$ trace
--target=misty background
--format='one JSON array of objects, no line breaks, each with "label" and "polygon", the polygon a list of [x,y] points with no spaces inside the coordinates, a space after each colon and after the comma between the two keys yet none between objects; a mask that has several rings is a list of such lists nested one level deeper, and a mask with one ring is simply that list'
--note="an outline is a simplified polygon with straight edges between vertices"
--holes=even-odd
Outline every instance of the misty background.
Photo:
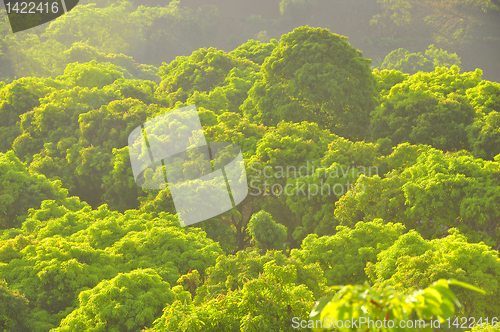
[{"label": "misty background", "polygon": [[472,71],[479,67],[483,72],[483,79],[500,82],[500,40],[498,33],[500,26],[499,1],[431,0],[422,1],[404,0],[391,1],[387,0],[249,0],[178,0],[170,2],[155,0],[115,1],[91,1],[83,0],[70,12],[53,21],[32,29],[14,34],[9,29],[8,19],[2,2],[0,20],[0,80],[8,82],[16,78],[27,76],[52,76],[61,74],[69,60],[68,51],[76,45],[87,47],[104,57],[115,57],[120,54],[132,58],[134,64],[152,73],[160,64],[171,62],[176,56],[187,55],[202,47],[213,47],[229,52],[250,39],[267,43],[300,26],[329,28],[331,32],[349,37],[349,42],[372,61],[372,67],[392,68],[382,65],[387,55],[401,47],[407,51],[398,53],[400,57],[413,55],[410,60],[419,64],[410,66],[412,70],[391,66],[404,71],[417,71],[425,60],[425,53],[431,45],[448,53],[457,55],[462,71]]}]

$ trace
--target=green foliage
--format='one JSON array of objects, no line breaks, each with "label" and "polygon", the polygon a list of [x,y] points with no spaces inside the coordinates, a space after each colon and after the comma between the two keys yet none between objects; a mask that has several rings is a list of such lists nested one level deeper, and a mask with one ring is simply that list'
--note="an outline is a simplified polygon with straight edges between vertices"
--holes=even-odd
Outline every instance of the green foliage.
[{"label": "green foliage", "polygon": [[138,100],[146,104],[151,104],[156,102],[153,96],[157,86],[154,82],[141,79],[118,79],[113,84],[120,93],[124,99],[133,99]]},{"label": "green foliage", "polygon": [[194,91],[207,92],[222,84],[233,68],[246,69],[250,70],[259,68],[253,62],[243,59],[234,57],[214,48],[205,49],[203,48],[192,53],[189,57],[183,56],[178,57],[169,64],[161,65],[158,75],[163,79],[157,91],[157,95],[167,94],[172,106],[178,101],[185,102]]},{"label": "green foliage", "polygon": [[164,281],[151,269],[139,269],[125,274],[119,274],[111,280],[104,280],[92,289],[79,293],[79,307],[61,321],[61,326],[51,331],[84,331],[93,330],[116,331],[135,331],[151,325],[155,317],[160,313],[163,306],[173,301],[174,295],[168,283]]},{"label": "green foliage", "polygon": [[293,266],[297,273],[295,283],[304,285],[313,292],[314,296],[319,296],[325,292],[325,279],[321,270],[319,264],[305,264],[301,261],[285,256],[281,251],[270,250],[263,254],[255,249],[249,248],[232,255],[222,256],[218,258],[214,266],[207,269],[207,277],[205,283],[199,290],[198,294],[202,297],[216,298],[218,294],[225,294],[242,288],[247,281],[258,278],[264,271],[264,266],[270,262],[278,266]]},{"label": "green foliage", "polygon": [[30,302],[28,321],[32,331],[46,331],[58,325],[60,320],[69,314],[76,303],[76,298],[80,292],[93,287],[101,280],[113,277],[117,273],[111,258],[99,250],[94,250],[85,244],[79,244],[65,240],[60,237],[55,237],[42,240],[36,244],[31,244],[19,251],[21,257],[9,261],[0,268],[0,274],[16,289],[22,291]]},{"label": "green foliage", "polygon": [[229,112],[225,112],[216,117],[216,123],[210,126],[206,126],[206,136],[210,141],[217,142],[231,142],[237,145],[241,148],[243,155],[247,158],[254,154],[257,148],[257,144],[264,136],[268,130],[265,126],[256,124],[251,122],[247,119],[239,114]]},{"label": "green foliage", "polygon": [[469,72],[460,73],[460,68],[456,66],[452,66],[451,68],[438,67],[434,71],[417,73],[408,77],[407,79],[393,87],[393,88],[388,96],[388,98],[400,93],[407,93],[410,91],[415,91],[422,90],[431,92],[433,95],[443,97],[451,97],[457,95],[465,96],[468,89],[474,88],[480,84],[482,80],[482,71],[479,69]]},{"label": "green foliage", "polygon": [[[360,166],[366,169],[359,168],[359,172],[368,176],[378,174],[378,168],[382,163],[381,156],[378,150],[378,146],[376,144],[363,142],[353,142],[341,137],[339,137],[329,144],[327,149],[321,162],[322,166],[330,166],[336,163],[343,165]],[[373,166],[373,172],[368,168]]]},{"label": "green foliage", "polygon": [[500,84],[495,82],[481,81],[477,86],[466,91],[468,101],[475,109],[478,115],[476,121],[468,129],[469,138],[471,149],[475,157],[491,160],[500,153],[498,142],[499,138],[498,127],[499,129],[498,118],[498,114],[500,111]]},{"label": "green foliage", "polygon": [[154,331],[260,331],[269,329],[273,331],[292,331],[290,324],[292,317],[304,317],[314,302],[313,297],[324,293],[323,288],[324,282],[322,274],[317,265],[309,265],[305,266],[284,256],[281,252],[270,251],[261,256],[255,251],[241,251],[235,256],[221,256],[214,268],[209,269],[207,280],[203,286],[197,288],[196,295],[193,300],[178,300],[165,309],[163,316],[154,323]]},{"label": "green foliage", "polygon": [[351,190],[357,191],[363,189],[353,186],[360,175],[371,176],[379,174],[380,156],[376,145],[363,142],[352,142],[343,138],[338,138],[329,144],[326,152],[320,163],[321,167],[313,165],[306,175],[300,173],[298,178],[289,178],[286,185],[285,189],[293,188],[287,192],[286,202],[287,206],[301,223],[293,232],[293,238],[298,241],[302,240],[308,234],[329,235],[334,234],[338,223],[332,216],[335,209],[335,205],[339,198]]},{"label": "green foliage", "polygon": [[411,92],[406,95],[399,94],[392,97],[374,113],[371,126],[373,140],[384,138],[389,138],[394,145],[405,142],[413,144],[427,144],[445,151],[457,151],[463,149],[468,149],[469,145],[466,128],[473,122],[474,110],[468,105],[452,99],[445,99],[437,98],[428,93],[419,92]]},{"label": "green foliage", "polygon": [[[412,154],[419,149],[411,149],[406,145],[397,148],[389,158],[389,165],[399,166],[397,171],[390,172],[383,178],[378,176],[370,177],[360,177],[355,185],[363,187],[363,191],[349,192],[340,199],[334,214],[341,224],[353,227],[360,220],[368,221],[379,218],[396,223],[402,223],[408,229],[416,229],[426,238],[435,238],[446,234],[446,230],[453,227],[459,228],[472,242],[484,241],[496,247],[499,243],[497,227],[498,213],[495,207],[498,195],[499,164],[474,158],[469,154],[446,154],[436,149],[420,150],[420,155]],[[397,161],[394,165],[394,157]]]},{"label": "green foliage", "polygon": [[393,51],[387,55],[379,69],[386,69],[390,70],[392,69],[399,70],[405,73],[413,74],[420,71],[424,71],[425,72],[433,70],[433,65],[431,61],[423,56],[421,53],[410,53],[408,50],[401,48]]},{"label": "green foliage", "polygon": [[405,73],[413,74],[420,71],[429,72],[438,67],[451,67],[455,65],[459,67],[461,64],[460,59],[456,53],[451,54],[441,49],[437,49],[434,45],[430,45],[425,52],[425,56],[420,53],[410,53],[407,49],[402,48],[395,50],[388,54],[379,69],[395,70],[399,70]]},{"label": "green foliage", "polygon": [[[409,294],[402,293],[389,287],[374,289],[367,284],[354,286],[350,285],[338,287],[338,292],[334,295],[321,300],[317,303],[310,315],[311,321],[319,320],[321,324],[319,328],[313,324],[312,331],[325,331],[323,324],[328,324],[332,327],[332,322],[340,321],[345,322],[355,320],[359,322],[364,318],[364,323],[359,323],[359,327],[336,327],[340,331],[351,331],[355,329],[359,331],[426,331],[433,331],[432,318],[442,323],[448,319],[454,317],[455,307],[461,307],[460,303],[449,285],[454,285],[469,289],[477,292],[484,293],[482,290],[469,284],[457,281],[453,279],[449,280],[441,279],[424,289],[415,291]],[[379,328],[374,324],[378,321],[383,322],[383,327]],[[411,321],[419,325],[409,327]],[[392,327],[387,321],[393,321]],[[372,323],[367,323],[369,319]],[[400,327],[400,322],[404,323]]]},{"label": "green foliage", "polygon": [[28,331],[26,324],[26,314],[28,302],[25,297],[17,292],[10,290],[5,281],[0,281],[0,331]]},{"label": "green foliage", "polygon": [[405,74],[400,71],[396,70],[380,70],[376,68],[373,72],[374,77],[376,81],[376,88],[379,101],[390,93],[392,87],[399,83],[401,83],[406,80],[411,75]]},{"label": "green foliage", "polygon": [[[115,169],[116,158],[113,154],[113,149],[120,149],[128,145],[128,135],[132,129],[143,123],[151,113],[157,110],[156,105],[148,106],[136,99],[121,99],[127,96],[132,96],[148,102],[152,102],[152,81],[120,80],[101,89],[75,87],[71,89],[56,91],[44,98],[40,106],[22,116],[23,132],[13,144],[16,152],[21,158],[31,160],[30,169],[43,174],[52,179],[60,179],[72,195],[77,195],[97,207],[103,201],[114,204],[113,208],[124,208],[120,200],[132,203],[127,208],[136,207],[139,193],[136,186],[130,186],[128,179],[120,179],[103,188],[102,183],[109,180],[111,171]],[[116,196],[111,200],[109,194],[125,187],[127,191],[122,197]],[[128,174],[129,165],[119,174]]]},{"label": "green foliage", "polygon": [[[458,67],[454,66],[449,69],[443,68],[437,68],[431,73],[418,73],[409,77],[405,80],[391,87],[385,84],[381,88],[383,96],[379,97],[381,104],[372,115],[370,128],[372,140],[389,139],[393,146],[406,141],[412,144],[427,144],[445,151],[456,151],[469,148],[468,126],[472,125],[476,113],[466,97],[467,91],[477,86],[481,81],[481,71],[460,74]],[[385,93],[390,88],[390,93]],[[385,75],[389,75],[388,71]]]},{"label": "green foliage", "polygon": [[244,58],[252,61],[257,64],[262,65],[267,57],[269,57],[278,44],[278,42],[276,39],[272,39],[269,43],[264,43],[255,40],[251,40],[239,46],[235,49],[228,54],[241,58]]},{"label": "green foliage", "polygon": [[112,83],[116,80],[123,77],[123,73],[117,70],[115,66],[110,64],[108,65],[100,64],[93,60],[90,63],[84,64],[73,63],[68,65],[64,72],[63,76],[58,77],[58,80],[65,82],[69,85],[92,88],[96,87],[100,89],[103,87]]},{"label": "green foliage", "polygon": [[476,111],[482,115],[486,115],[493,111],[500,112],[500,83],[487,81],[483,80],[476,86],[467,90],[466,92],[467,98]]},{"label": "green foliage", "polygon": [[296,227],[300,225],[300,221],[295,218],[294,214],[287,205],[287,195],[284,190],[291,192],[291,188],[287,186],[287,182],[306,176],[311,172],[311,167],[314,163],[318,164],[327,146],[337,138],[327,130],[320,129],[317,124],[304,122],[299,124],[281,122],[275,130],[269,132],[259,141],[255,154],[249,157],[247,169],[249,180],[249,190],[254,198],[256,206],[272,214],[276,221],[286,226],[289,233],[289,241]]},{"label": "green foliage", "polygon": [[198,271],[196,270],[191,271],[191,269],[187,274],[183,275],[178,279],[177,283],[183,287],[183,289],[186,289],[193,297],[195,294],[196,289],[203,283],[200,280],[200,275]]},{"label": "green foliage", "polygon": [[357,223],[354,230],[344,226],[338,226],[336,235],[319,237],[315,234],[308,235],[302,242],[300,249],[293,249],[291,253],[291,257],[306,265],[314,263],[319,263],[329,286],[340,284],[360,284],[367,280],[364,269],[368,262],[376,262],[378,254],[392,245],[402,233],[404,227],[400,224],[383,224],[381,220],[366,223],[362,222]]},{"label": "green foliage", "polygon": [[[203,7],[195,13],[174,0],[167,6],[152,8],[120,2],[108,7],[103,3],[79,6],[60,19],[26,33],[0,35],[0,80],[0,114],[0,224],[8,229],[0,230],[0,281],[0,330],[61,331],[293,331],[292,317],[306,318],[316,299],[330,292],[329,285],[374,281],[373,289],[350,287],[343,295],[375,296],[392,293],[394,301],[441,278],[453,278],[485,288],[486,296],[461,289],[455,293],[464,306],[457,314],[476,318],[498,315],[499,253],[500,235],[498,231],[500,193],[499,142],[500,84],[483,80],[481,71],[460,73],[458,57],[431,45],[424,55],[400,50],[389,56],[382,69],[370,70],[370,62],[343,37],[322,29],[303,27],[268,43],[251,40],[236,48],[241,27],[246,35],[268,40],[282,27],[310,14],[327,16],[326,2],[308,1],[282,1],[280,22],[253,16],[229,33],[231,53],[193,45],[211,45],[219,36],[213,31],[228,31],[215,7]],[[251,194],[232,210],[190,227],[180,227],[170,190],[144,190],[136,185],[129,162],[128,134],[149,119],[189,104],[196,104],[208,142],[232,142],[242,149]],[[417,17],[406,1],[381,2],[392,12],[402,31]],[[194,163],[181,170],[186,177],[195,176]],[[445,5],[454,10],[457,4],[440,0],[427,6]],[[15,79],[16,75],[49,76],[57,77]],[[477,3],[462,3],[462,7],[477,10]],[[441,307],[443,315],[451,313],[449,303]],[[136,63],[145,59],[162,68]],[[431,290],[418,293],[431,301]],[[335,13],[347,4],[335,2]],[[176,54],[190,54],[168,63]],[[405,73],[428,68],[431,72]],[[7,25],[0,18],[0,32]],[[449,288],[440,282],[440,290]]]},{"label": "green foliage", "polygon": [[265,251],[271,249],[284,249],[287,235],[286,227],[283,225],[275,222],[270,214],[264,211],[260,211],[252,216],[249,222],[246,230],[250,235],[254,243],[261,249]]},{"label": "green foliage", "polygon": [[204,273],[204,270],[215,263],[217,257],[223,253],[218,244],[210,240],[205,238],[205,234],[197,228],[189,228],[185,230],[174,227],[165,227],[158,226],[139,232],[129,232],[125,236],[115,243],[107,251],[122,258],[122,263],[129,270],[137,268],[154,268],[162,278],[172,284],[178,279],[180,275],[186,273],[191,269],[196,269]]},{"label": "green foliage", "polygon": [[481,120],[477,120],[469,129],[469,136],[471,141],[471,145],[472,152],[476,157],[491,160],[500,153],[500,112],[492,111]]},{"label": "green foliage", "polygon": [[[120,149],[113,148],[112,152],[113,156],[111,159],[112,169],[108,174],[103,176],[102,181],[105,190],[101,199],[113,209],[123,212],[128,209],[139,207],[139,197],[144,194],[139,186],[137,186],[133,178],[133,173],[129,163],[128,146]],[[162,212],[172,212],[172,209],[163,209]]]},{"label": "green foliage", "polygon": [[499,327],[497,322],[496,324],[489,323],[487,327],[485,322],[482,326],[481,324],[475,326],[471,331],[467,331],[470,332],[496,332],[500,331],[500,325]]},{"label": "green foliage", "polygon": [[32,78],[22,78],[0,88],[0,152],[6,152],[10,149],[12,144],[16,137],[20,135],[19,123],[21,115],[40,105],[40,99],[55,88],[48,82],[40,79]]},{"label": "green foliage", "polygon": [[292,235],[294,239],[300,242],[307,234],[314,233],[322,235],[331,234],[335,232],[335,222],[331,217],[337,200],[343,195],[350,190],[356,190],[353,186],[358,176],[358,170],[345,167],[334,162],[329,168],[317,168],[313,174],[296,178],[289,178],[283,191],[276,194],[286,196],[286,204],[300,222],[300,226],[296,227]]},{"label": "green foliage", "polygon": [[425,52],[425,55],[433,61],[434,67],[450,67],[454,65],[460,67],[461,65],[460,57],[455,53],[449,53],[441,48],[442,49],[437,49],[432,43]]},{"label": "green foliage", "polygon": [[466,238],[453,228],[448,236],[430,241],[426,241],[417,233],[413,231],[401,236],[390,248],[379,253],[377,263],[373,264],[369,263],[366,269],[371,281],[382,287],[393,287],[399,290],[410,290],[420,287],[424,287],[441,278],[452,278],[478,286],[484,290],[486,294],[481,294],[461,289],[456,291],[457,296],[463,306],[456,316],[480,318],[481,317],[495,317],[500,309],[497,299],[500,295],[500,286],[498,282],[500,273],[500,261],[498,253],[483,243],[468,243]]},{"label": "green foliage", "polygon": [[[176,218],[163,213],[157,218],[130,209],[125,214],[109,211],[105,205],[95,210],[73,198],[67,200],[63,206],[53,201],[44,201],[39,210],[30,210],[30,215],[23,224],[22,234],[0,242],[0,277],[5,278],[13,288],[22,291],[34,309],[28,317],[35,331],[45,331],[55,326],[77,306],[77,298],[82,291],[93,288],[104,279],[111,279],[119,273],[127,273],[136,269],[154,267],[155,273],[171,284],[175,282],[192,267],[196,268],[203,277],[206,268],[214,264],[216,259],[222,252],[218,244],[206,238],[204,233],[197,228],[181,229]],[[165,305],[162,303],[159,310]]]},{"label": "green foliage", "polygon": [[242,107],[244,113],[250,120],[274,127],[282,120],[298,123],[304,121],[315,122],[341,136],[357,140],[365,138],[368,115],[374,109],[374,82],[369,65],[370,61],[362,57],[362,53],[350,45],[345,37],[330,33],[327,29],[301,27],[283,36],[271,56],[267,58],[262,67],[264,78],[256,83],[249,93],[249,97]]},{"label": "green foliage", "polygon": [[121,54],[105,53],[99,52],[96,48],[80,42],[74,42],[70,48],[63,52],[61,60],[60,59],[62,69],[64,69],[68,64],[77,62],[82,63],[90,62],[94,60],[100,63],[111,63],[125,73],[130,73],[135,78],[149,80],[158,82],[160,78],[156,75],[158,70],[155,66],[140,64],[142,65],[137,64],[132,57]]},{"label": "green foliage", "polygon": [[232,112],[241,113],[239,109],[242,104],[248,97],[248,92],[252,87],[255,81],[262,76],[259,71],[247,70],[242,70],[236,67],[230,70],[223,82],[209,92],[194,91],[190,97],[187,100],[186,104],[195,104],[201,108],[202,107],[212,111],[217,114],[220,114],[226,110]]},{"label": "green foliage", "polygon": [[59,202],[65,199],[67,195],[67,190],[62,189],[60,181],[50,182],[45,176],[37,174],[30,174],[27,168],[15,155],[13,151],[10,151],[5,154],[0,153],[0,229],[20,227],[27,215],[30,208],[39,208],[42,201],[48,199],[58,200]]}]

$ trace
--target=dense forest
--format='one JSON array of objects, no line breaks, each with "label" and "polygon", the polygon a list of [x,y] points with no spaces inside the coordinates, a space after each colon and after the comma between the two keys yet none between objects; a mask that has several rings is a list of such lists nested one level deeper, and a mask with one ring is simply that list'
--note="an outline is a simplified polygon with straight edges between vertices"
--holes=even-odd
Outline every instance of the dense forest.
[{"label": "dense forest", "polygon": [[[499,2],[487,0],[425,0],[333,1],[319,0],[245,1],[118,1],[84,1],[55,21],[14,35],[5,14],[0,22],[0,331],[160,331],[329,331],[308,323],[331,316],[340,321],[360,317],[389,320],[437,319],[441,325],[389,329],[337,327],[339,331],[454,331],[499,332],[500,314],[500,129]],[[148,120],[189,105],[196,106],[207,142],[230,142],[241,148],[248,180],[248,196],[233,209],[202,222],[182,227],[168,186],[162,190],[146,189],[136,185],[130,159],[129,134]],[[200,166],[192,162],[181,171],[189,175]]]}]

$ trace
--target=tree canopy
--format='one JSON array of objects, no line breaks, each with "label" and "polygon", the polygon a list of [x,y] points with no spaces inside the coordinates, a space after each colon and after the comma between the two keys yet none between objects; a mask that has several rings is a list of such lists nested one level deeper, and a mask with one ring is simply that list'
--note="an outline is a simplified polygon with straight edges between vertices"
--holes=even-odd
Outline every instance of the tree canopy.
[{"label": "tree canopy", "polygon": [[[499,312],[500,250],[500,85],[484,79],[482,70],[462,71],[458,55],[431,45],[423,55],[399,48],[376,67],[348,39],[325,28],[299,27],[277,39],[264,40],[267,33],[261,25],[260,41],[250,36],[227,52],[208,43],[193,50],[184,43],[185,54],[150,65],[135,63],[137,46],[152,54],[181,43],[177,28],[199,37],[217,26],[219,12],[211,6],[193,12],[176,1],[157,9],[136,3],[85,3],[43,29],[44,37],[0,38],[0,75],[8,75],[0,84],[0,331],[295,331],[294,322],[332,315],[344,319],[349,315],[402,318],[415,314],[425,320],[456,317],[497,317]],[[138,187],[131,167],[129,133],[155,118],[195,104],[206,142],[212,147],[221,142],[239,146],[247,179],[248,195],[228,211],[184,228],[176,207],[171,169],[164,169],[168,184],[158,190]],[[376,19],[405,27],[421,16],[413,9],[427,3],[381,2],[383,10],[397,12],[395,17],[381,15]],[[222,153],[203,166],[199,160],[188,162],[179,157],[178,179],[194,178],[213,167],[223,167],[232,156]],[[323,1],[281,1],[283,25],[304,11],[312,17]],[[217,204],[219,197],[213,193],[204,200],[185,197],[192,205]],[[465,8],[495,10],[492,3],[460,3]],[[263,18],[252,17],[245,24],[259,24]],[[485,327],[470,327],[474,331],[495,331]],[[39,43],[53,51],[34,50]],[[10,76],[22,67],[22,77]],[[120,19],[131,19],[126,27]],[[57,53],[49,62],[49,52]]]}]

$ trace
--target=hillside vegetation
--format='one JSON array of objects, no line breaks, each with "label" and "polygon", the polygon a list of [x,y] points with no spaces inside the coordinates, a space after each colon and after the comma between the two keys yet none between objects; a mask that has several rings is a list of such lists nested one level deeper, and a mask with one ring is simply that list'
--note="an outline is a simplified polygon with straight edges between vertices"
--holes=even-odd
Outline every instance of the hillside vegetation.
[{"label": "hillside vegetation", "polygon": [[[408,294],[431,286],[445,293],[441,279],[453,279],[484,289],[484,294],[462,287],[450,286],[462,306],[456,306],[456,317],[491,318],[500,315],[500,84],[483,79],[483,70],[463,71],[458,55],[430,45],[424,54],[396,49],[378,68],[344,37],[326,29],[303,26],[270,41],[249,40],[228,52],[212,47],[203,47],[158,66],[138,64],[128,54],[130,43],[111,34],[93,34],[92,27],[80,27],[91,37],[83,43],[78,31],[67,29],[73,17],[85,22],[93,5],[82,5],[45,29],[53,48],[44,55],[31,49],[11,46],[27,61],[15,65],[15,56],[1,58],[0,107],[0,331],[294,331],[293,318],[307,319],[317,300],[336,293],[335,285],[370,285],[374,291]],[[129,157],[128,135],[149,119],[188,105],[196,105],[208,142],[232,142],[241,148],[248,177],[249,194],[241,204],[223,214],[188,227],[181,227],[169,188],[158,190],[143,189],[135,183]],[[168,7],[140,7],[129,12],[128,37],[138,34],[137,43],[152,26],[144,23],[142,15],[155,24],[167,24],[158,17],[185,18],[174,0]],[[107,24],[113,25],[114,14],[135,4],[122,2],[102,8]],[[293,16],[299,3],[282,1],[282,12]],[[398,8],[401,21],[409,20],[405,10]],[[92,42],[105,37],[107,49]],[[346,288],[341,291],[367,292],[365,288]],[[19,41],[10,37],[0,40],[7,45]],[[474,331],[492,332],[498,329],[476,327]],[[496,10],[495,4],[485,1],[486,10]]]}]

